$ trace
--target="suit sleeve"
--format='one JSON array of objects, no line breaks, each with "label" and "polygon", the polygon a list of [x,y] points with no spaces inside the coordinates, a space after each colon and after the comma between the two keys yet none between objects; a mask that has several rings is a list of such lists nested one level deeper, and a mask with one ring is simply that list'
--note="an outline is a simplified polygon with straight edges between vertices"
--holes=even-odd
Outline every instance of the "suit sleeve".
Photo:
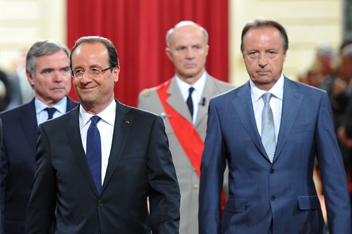
[{"label": "suit sleeve", "polygon": [[32,189],[31,195],[27,211],[26,224],[26,233],[29,234],[35,233],[40,234],[40,233],[45,234],[49,233],[51,225],[55,219],[56,196],[55,189],[55,172],[52,166],[49,145],[48,138],[42,125],[39,125],[39,136],[37,144],[37,150],[36,159],[37,163],[36,168],[36,172],[33,180]]},{"label": "suit sleeve", "polygon": [[331,109],[327,95],[324,93],[321,101],[317,124],[316,131],[316,136],[317,154],[325,198],[330,234],[347,233],[351,233],[351,217],[350,202],[345,172],[343,166],[342,157],[337,142],[333,126]]},{"label": "suit sleeve", "polygon": [[179,233],[179,223],[180,215],[179,211],[180,203],[180,192],[175,169],[169,149],[168,144],[168,140],[165,131],[163,121],[161,117],[157,117],[153,125],[151,133],[148,154],[148,160],[147,164],[148,168],[149,195],[150,209],[150,220],[153,234],[175,234]]},{"label": "suit sleeve", "polygon": [[221,129],[220,122],[216,107],[211,99],[209,106],[207,129],[207,133],[202,157],[200,182],[199,201],[199,234],[221,234],[221,217],[222,213],[221,208],[221,195],[223,184],[223,180],[226,163],[226,157]]},{"label": "suit sleeve", "polygon": [[3,215],[5,199],[6,178],[7,177],[8,169],[8,157],[5,149],[4,142],[2,135],[2,123],[0,118],[0,146],[1,150],[0,157],[0,233],[2,233],[4,232],[3,227],[4,227],[3,222]]}]

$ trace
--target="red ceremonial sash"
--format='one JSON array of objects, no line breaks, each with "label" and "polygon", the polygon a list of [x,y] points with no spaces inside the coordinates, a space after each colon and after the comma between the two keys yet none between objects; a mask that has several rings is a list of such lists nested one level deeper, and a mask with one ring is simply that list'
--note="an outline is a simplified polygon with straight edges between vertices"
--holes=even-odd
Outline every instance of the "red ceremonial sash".
[{"label": "red ceremonial sash", "polygon": [[171,79],[157,88],[157,92],[166,113],[166,115],[170,116],[168,119],[173,130],[184,151],[188,157],[199,177],[200,175],[200,171],[201,159],[204,146],[204,143],[200,136],[196,130],[192,123],[191,123],[176,111],[168,104],[166,100],[170,96],[167,91],[171,82]]},{"label": "red ceremonial sash", "polygon": [[[171,83],[171,79],[157,87],[157,92],[160,100],[162,104],[169,121],[172,128],[181,146],[188,157],[190,161],[198,175],[200,178],[200,169],[202,154],[204,147],[204,143],[198,132],[196,130],[192,123],[191,123],[170,106],[167,102],[167,100],[170,96],[167,91]],[[221,196],[222,209],[223,211],[226,201],[223,190]]]}]

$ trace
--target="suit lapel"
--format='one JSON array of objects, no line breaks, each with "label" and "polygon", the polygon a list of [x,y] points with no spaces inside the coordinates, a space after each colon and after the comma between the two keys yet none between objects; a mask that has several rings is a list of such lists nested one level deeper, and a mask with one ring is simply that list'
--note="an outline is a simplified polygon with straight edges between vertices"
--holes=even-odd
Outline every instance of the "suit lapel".
[{"label": "suit lapel", "polygon": [[202,120],[204,118],[207,116],[208,108],[210,99],[216,94],[214,87],[215,87],[213,78],[207,74],[206,78],[206,82],[204,88],[201,98],[201,103],[203,98],[205,99],[204,105],[202,104],[198,104],[198,111],[195,126],[197,128],[199,124]]},{"label": "suit lapel", "polygon": [[192,121],[190,113],[187,106],[186,102],[182,102],[183,98],[179,88],[176,82],[176,80],[177,79],[173,78],[167,92],[170,96],[167,100],[167,103],[175,110],[186,119],[190,122],[192,123]]},{"label": "suit lapel", "polygon": [[261,141],[261,138],[259,134],[254,114],[250,90],[250,85],[248,81],[245,85],[237,89],[242,89],[235,95],[239,96],[237,98],[233,98],[232,101],[231,101],[241,121],[248,134],[252,139],[257,148],[265,158],[269,161],[268,156],[267,158],[266,152]]},{"label": "suit lapel", "polygon": [[88,164],[82,143],[81,138],[81,136],[79,126],[79,109],[80,107],[75,109],[67,114],[68,118],[64,123],[65,132],[69,142],[71,148],[73,152],[73,155],[82,173],[86,179],[89,184],[91,188],[97,196],[99,196]]},{"label": "suit lapel", "polygon": [[111,151],[110,152],[108,165],[101,193],[103,193],[109,182],[121,156],[126,142],[126,139],[129,133],[130,128],[133,123],[133,117],[128,115],[130,108],[126,106],[121,104],[116,100],[115,100],[117,104],[116,109],[116,113],[114,131],[113,135]]},{"label": "suit lapel", "polygon": [[280,127],[277,145],[275,154],[274,159],[274,163],[280,155],[280,153],[285,143],[287,137],[291,129],[298,112],[300,106],[303,98],[303,94],[301,94],[294,83],[286,77],[285,77],[283,97],[282,112]]},{"label": "suit lapel", "polygon": [[32,151],[33,151],[34,155],[36,154],[36,144],[38,137],[38,129],[36,115],[34,102],[33,98],[32,101],[25,106],[22,110],[22,116],[20,117],[20,121],[26,137]]},{"label": "suit lapel", "polygon": [[67,105],[66,112],[68,112],[78,105],[78,103],[73,101],[70,97],[66,96],[67,98]]}]

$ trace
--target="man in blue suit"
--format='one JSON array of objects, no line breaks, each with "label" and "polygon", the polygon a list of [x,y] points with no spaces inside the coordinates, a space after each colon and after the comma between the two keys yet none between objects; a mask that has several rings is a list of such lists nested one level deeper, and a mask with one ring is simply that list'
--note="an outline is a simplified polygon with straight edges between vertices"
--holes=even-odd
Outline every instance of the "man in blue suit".
[{"label": "man in blue suit", "polygon": [[69,49],[54,41],[37,41],[30,49],[27,55],[26,62],[26,73],[29,81],[35,92],[35,98],[30,102],[11,110],[1,113],[0,117],[3,123],[3,137],[1,150],[0,171],[1,184],[0,191],[1,220],[0,227],[0,233],[25,233],[25,222],[27,206],[30,196],[32,180],[34,176],[36,165],[35,155],[36,151],[36,144],[38,137],[38,125],[51,118],[55,118],[65,113],[78,105],[67,96],[71,87],[71,81],[69,55]]},{"label": "man in blue suit", "polygon": [[[351,211],[347,185],[341,157],[333,127],[332,115],[328,97],[325,92],[290,80],[282,74],[283,65],[288,47],[288,39],[284,27],[274,20],[259,18],[246,24],[242,32],[242,40],[241,49],[250,80],[241,87],[210,100],[207,133],[201,166],[199,212],[199,222],[200,234],[216,234],[220,233],[253,234],[314,233],[318,234],[325,233],[325,227],[320,205],[313,181],[313,167],[316,156],[319,163],[326,204],[330,234],[351,234]],[[221,193],[226,160],[229,168],[229,197],[222,218],[221,205]]]}]

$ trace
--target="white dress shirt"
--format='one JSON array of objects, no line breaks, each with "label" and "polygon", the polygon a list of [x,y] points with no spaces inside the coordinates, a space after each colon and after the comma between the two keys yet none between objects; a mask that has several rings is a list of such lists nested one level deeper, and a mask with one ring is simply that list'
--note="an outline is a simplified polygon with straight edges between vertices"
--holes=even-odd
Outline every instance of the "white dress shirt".
[{"label": "white dress shirt", "polygon": [[189,84],[183,81],[176,75],[176,82],[180,90],[183,97],[185,104],[189,95],[189,88],[193,86],[194,90],[192,93],[193,111],[193,116],[192,123],[195,124],[198,110],[198,105],[200,104],[201,100],[201,96],[203,92],[205,86],[206,80],[206,72],[204,72],[202,76],[192,85]]},{"label": "white dress shirt", "polygon": [[[101,142],[102,164],[101,173],[102,173],[101,177],[102,179],[101,184],[103,184],[108,164],[111,148],[114,129],[115,118],[116,114],[116,103],[114,99],[108,107],[98,114],[101,119],[97,124],[98,129],[100,133]],[[80,105],[79,123],[81,138],[84,150],[86,153],[87,136],[87,132],[89,127],[91,123],[91,118],[93,115],[84,110],[85,109]]]},{"label": "white dress shirt", "polygon": [[[45,110],[44,109],[48,107],[50,107],[49,106],[45,104],[37,98],[35,98],[34,105],[35,103],[36,114],[37,124],[38,126],[42,123],[48,120],[48,112]],[[52,107],[56,108],[58,110],[54,112],[53,117],[54,118],[58,117],[66,113],[67,109],[67,97],[64,98],[54,105]]]},{"label": "white dress shirt", "polygon": [[[275,134],[276,142],[277,144],[279,131],[281,121],[282,111],[283,92],[284,82],[284,78],[282,73],[280,77],[274,85],[269,91],[272,95],[270,100],[270,104],[273,114],[275,130]],[[261,135],[262,117],[262,112],[264,105],[264,101],[262,95],[268,91],[259,89],[250,79],[251,96],[254,112],[256,122],[259,134]]]}]

